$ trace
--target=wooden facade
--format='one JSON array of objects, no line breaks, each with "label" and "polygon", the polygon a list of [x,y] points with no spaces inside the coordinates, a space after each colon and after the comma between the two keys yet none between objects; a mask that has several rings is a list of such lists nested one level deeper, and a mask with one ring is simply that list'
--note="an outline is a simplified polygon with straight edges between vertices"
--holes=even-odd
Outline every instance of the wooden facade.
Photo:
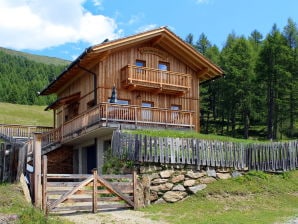
[{"label": "wooden facade", "polygon": [[[57,101],[46,108],[54,110],[54,130],[47,136],[45,141],[50,144],[53,140],[71,144],[74,139],[81,144],[85,141],[96,138],[100,135],[107,135],[107,131],[100,132],[100,129],[114,128],[142,128],[146,127],[191,129],[199,131],[199,86],[201,82],[221,76],[223,72],[220,68],[213,64],[194,49],[165,27],[164,27],[116,40],[105,42],[87,49],[63,72],[46,88],[42,91],[41,95],[57,94]],[[117,94],[115,103],[114,100],[115,94]]]}]

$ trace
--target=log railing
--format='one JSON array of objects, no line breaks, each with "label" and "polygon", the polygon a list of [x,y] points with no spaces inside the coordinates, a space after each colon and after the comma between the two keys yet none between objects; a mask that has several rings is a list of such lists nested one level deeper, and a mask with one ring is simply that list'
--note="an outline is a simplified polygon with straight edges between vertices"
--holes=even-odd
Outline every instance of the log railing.
[{"label": "log railing", "polygon": [[190,74],[181,73],[170,71],[166,71],[152,68],[144,67],[140,67],[133,65],[126,65],[121,71],[121,80],[124,86],[133,89],[156,89],[160,91],[160,92],[164,92],[176,94],[182,94],[188,91],[191,86],[191,82],[192,78]]}]

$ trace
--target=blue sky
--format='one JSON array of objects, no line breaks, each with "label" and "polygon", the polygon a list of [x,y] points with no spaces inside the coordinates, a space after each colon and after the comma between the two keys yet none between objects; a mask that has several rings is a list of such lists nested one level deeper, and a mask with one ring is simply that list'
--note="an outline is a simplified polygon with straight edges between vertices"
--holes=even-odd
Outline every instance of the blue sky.
[{"label": "blue sky", "polygon": [[298,0],[49,0],[0,0],[0,46],[36,54],[73,60],[86,48],[92,45],[100,43],[107,38],[111,40],[162,26],[167,26],[174,32],[183,39],[191,32],[194,36],[195,42],[201,33],[205,33],[211,42],[221,48],[224,44],[228,35],[233,32],[237,35],[249,36],[254,29],[260,31],[264,36],[270,32],[274,22],[281,31],[287,23],[288,18],[292,18],[297,24],[298,18]]}]

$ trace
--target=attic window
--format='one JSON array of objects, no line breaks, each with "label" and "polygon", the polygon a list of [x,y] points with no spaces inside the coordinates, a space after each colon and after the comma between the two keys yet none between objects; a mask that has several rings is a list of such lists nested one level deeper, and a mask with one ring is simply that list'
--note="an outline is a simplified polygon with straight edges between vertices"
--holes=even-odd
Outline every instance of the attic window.
[{"label": "attic window", "polygon": [[168,62],[162,62],[160,61],[158,65],[158,68],[159,70],[168,71],[170,70],[170,66]]},{"label": "attic window", "polygon": [[93,100],[95,99],[91,100],[88,102],[87,103],[87,109],[89,109],[93,107],[94,105],[95,107],[95,100]]},{"label": "attic window", "polygon": [[146,66],[146,62],[142,60],[136,60],[135,65],[138,67],[145,67]]}]

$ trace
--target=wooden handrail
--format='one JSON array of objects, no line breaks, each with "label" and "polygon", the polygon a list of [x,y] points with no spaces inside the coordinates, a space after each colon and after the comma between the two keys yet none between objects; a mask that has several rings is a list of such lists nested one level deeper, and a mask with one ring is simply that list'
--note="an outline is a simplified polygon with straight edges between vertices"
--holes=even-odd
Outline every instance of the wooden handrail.
[{"label": "wooden handrail", "polygon": [[53,128],[52,127],[42,126],[24,125],[12,124],[0,124],[0,132],[1,134],[11,138],[29,138],[33,137],[33,133],[37,132],[44,133],[53,130]]},{"label": "wooden handrail", "polygon": [[189,74],[182,73],[170,71],[161,70],[152,68],[145,67],[141,67],[130,64],[121,69],[121,81],[124,85],[126,87],[130,86],[134,86],[134,88],[150,88],[161,89],[161,91],[164,91],[176,93],[184,93],[191,88],[191,84],[192,76]]},{"label": "wooden handrail", "polygon": [[115,122],[147,126],[153,125],[154,126],[168,126],[190,128],[194,128],[193,119],[194,111],[179,111],[161,108],[151,107],[153,108],[146,108],[134,105],[123,105],[107,103],[101,103],[96,106],[77,116],[66,122],[61,126],[55,129],[49,127],[41,126],[19,125],[0,124],[0,133],[8,137],[21,137],[32,138],[34,132],[42,132],[42,148],[56,143],[60,143],[64,141],[64,138],[75,137],[80,132],[87,129],[95,124],[102,122],[107,126],[111,122]]}]

